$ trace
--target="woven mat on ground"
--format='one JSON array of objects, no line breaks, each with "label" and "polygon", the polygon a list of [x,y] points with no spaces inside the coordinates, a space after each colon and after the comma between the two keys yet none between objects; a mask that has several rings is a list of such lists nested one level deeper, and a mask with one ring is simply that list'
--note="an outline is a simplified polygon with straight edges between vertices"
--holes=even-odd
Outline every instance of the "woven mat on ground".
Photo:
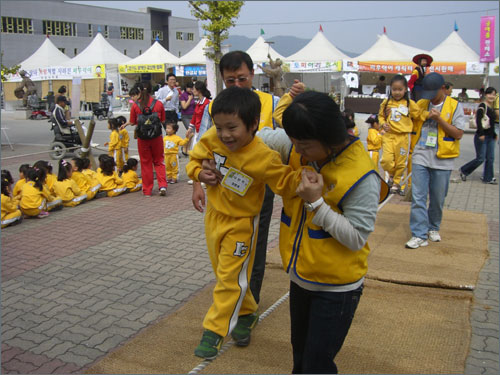
[{"label": "woven mat on ground", "polygon": [[443,241],[435,243],[429,241],[429,246],[416,249],[406,249],[405,244],[411,237],[411,232],[409,227],[410,205],[387,204],[378,212],[375,230],[368,239],[371,251],[368,261],[368,278],[428,286],[438,286],[455,288],[472,287],[476,285],[478,276],[488,254],[488,230],[487,219],[485,215],[461,211],[444,210],[440,234]]},{"label": "woven mat on ground", "polygon": [[[470,334],[469,318],[470,292],[410,286],[368,280],[350,332],[343,348],[336,359],[341,373],[434,373],[463,373],[465,360],[468,351]],[[144,374],[153,373],[158,374],[187,373],[200,364],[201,360],[193,355],[193,350],[198,343],[202,332],[201,323],[211,301],[211,287],[207,287],[194,298],[177,311],[146,330],[90,368],[86,373],[99,374]],[[198,373],[242,374],[261,373],[290,373],[292,365],[289,324],[289,306],[288,300],[280,305],[255,328],[250,345],[245,348],[232,346]],[[279,267],[272,266],[267,269],[262,292],[260,312],[265,310],[287,292],[289,283],[287,276]]]}]

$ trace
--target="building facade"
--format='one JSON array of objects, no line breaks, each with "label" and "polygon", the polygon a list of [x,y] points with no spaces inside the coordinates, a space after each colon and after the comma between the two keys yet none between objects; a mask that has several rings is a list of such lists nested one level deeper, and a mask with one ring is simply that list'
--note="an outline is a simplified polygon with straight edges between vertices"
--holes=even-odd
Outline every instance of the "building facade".
[{"label": "building facade", "polygon": [[139,56],[157,39],[163,47],[176,56],[184,55],[196,45],[199,39],[198,20],[174,17],[168,9],[148,8],[137,11],[120,10],[88,5],[71,4],[60,0],[26,1],[1,0],[1,40],[2,64],[6,66],[16,65],[32,55],[40,46],[48,35],[56,46],[71,59],[88,46],[97,33],[101,32],[110,44],[122,53],[132,58]]}]

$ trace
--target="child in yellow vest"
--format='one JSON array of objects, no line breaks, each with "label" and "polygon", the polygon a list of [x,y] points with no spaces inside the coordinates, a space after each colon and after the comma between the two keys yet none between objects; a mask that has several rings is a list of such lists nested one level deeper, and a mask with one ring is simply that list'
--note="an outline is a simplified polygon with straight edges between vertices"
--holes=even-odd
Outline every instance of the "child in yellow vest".
[{"label": "child in yellow vest", "polygon": [[381,131],[379,128],[380,124],[379,124],[377,115],[371,115],[366,121],[366,123],[370,124],[370,128],[368,129],[367,144],[367,149],[370,156],[375,164],[377,172],[378,171],[379,155],[380,150],[382,146],[382,135],[385,133],[383,129]]},{"label": "child in yellow vest", "polygon": [[126,192],[127,189],[123,181],[115,170],[116,163],[112,157],[104,154],[100,156],[100,171],[97,172],[98,179],[101,185],[100,191],[105,191],[108,197],[114,197]]},{"label": "child in yellow vest", "polygon": [[22,164],[19,168],[19,179],[14,186],[14,188],[12,194],[17,200],[21,200],[21,194],[22,188],[26,182],[26,174],[31,165],[27,164]]},{"label": "child in yellow vest", "polygon": [[2,170],[1,173],[1,228],[4,228],[8,226],[17,224],[21,222],[23,218],[22,214],[18,207],[19,201],[13,198],[12,193],[11,186],[13,182],[13,178],[8,170]]},{"label": "child in yellow vest", "polygon": [[[204,358],[215,358],[222,344],[223,337],[230,334],[239,346],[249,345],[251,331],[258,320],[257,305],[249,287],[249,280],[253,265],[258,228],[259,215],[264,197],[266,183],[276,193],[287,196],[293,196],[300,180],[301,169],[294,173],[290,167],[282,163],[278,153],[269,149],[255,134],[258,128],[261,105],[258,95],[250,90],[235,86],[223,90],[215,99],[211,110],[214,126],[207,130],[190,153],[190,160],[186,167],[187,175],[195,182],[206,182],[208,199],[205,217],[205,231],[208,250],[217,281],[213,293],[213,303],[207,313],[203,322],[204,332],[200,343],[195,350],[195,355]],[[216,169],[212,171],[202,170],[202,161],[207,159],[215,160]],[[203,209],[195,204],[196,209]]]},{"label": "child in yellow vest", "polygon": [[33,167],[28,169],[25,175],[27,183],[22,188],[20,204],[21,211],[27,216],[43,218],[49,215],[48,211],[53,210],[51,209],[62,207],[62,200],[51,195],[45,183],[46,177],[46,169],[38,168]]},{"label": "child in yellow vest", "polygon": [[108,146],[108,155],[112,157],[115,161],[117,170],[121,172],[123,165],[123,159],[121,153],[121,144],[119,130],[120,126],[118,122],[115,118],[108,119],[108,127],[111,131],[110,137],[110,141],[104,143],[104,146]]},{"label": "child in yellow vest", "polygon": [[185,146],[194,135],[190,127],[186,133],[186,137],[187,138],[183,139],[176,134],[179,128],[178,123],[166,123],[166,135],[163,139],[164,151],[165,156],[166,176],[169,183],[177,183],[178,176],[178,172],[179,158],[178,156],[179,146]]},{"label": "child in yellow vest", "polygon": [[142,186],[142,179],[139,178],[137,174],[138,165],[138,161],[134,158],[129,158],[123,168],[123,173],[121,177],[125,185],[129,192],[135,192],[141,190]]},{"label": "child in yellow vest", "polygon": [[71,160],[72,170],[71,179],[75,181],[81,191],[87,195],[87,200],[90,200],[95,197],[101,186],[101,184],[95,179],[90,176],[83,173],[84,165],[84,161],[80,158],[76,157]]},{"label": "child in yellow vest", "polygon": [[389,98],[384,100],[381,104],[378,116],[379,121],[385,132],[382,141],[383,154],[382,156],[381,165],[386,173],[387,182],[391,186],[390,193],[401,193],[401,188],[400,184],[403,173],[407,165],[407,161],[410,145],[410,137],[413,126],[413,121],[420,118],[425,119],[428,115],[428,111],[423,111],[413,100],[409,99],[408,89],[408,85],[405,77],[401,75],[395,75],[390,82],[390,93]]},{"label": "child in yellow vest", "polygon": [[54,184],[54,189],[57,195],[60,196],[63,202],[63,206],[68,207],[74,207],[86,201],[87,197],[87,194],[79,188],[78,184],[72,179],[73,167],[71,163],[61,158],[59,165],[58,177],[56,182]]},{"label": "child in yellow vest", "polygon": [[[128,148],[129,148],[130,137],[128,132],[125,127],[124,129],[119,129],[119,133],[121,145],[121,151],[120,149],[122,159],[125,163],[129,158],[129,152]],[[123,116],[119,116],[115,119],[117,120],[120,127],[127,122],[126,118]]]}]

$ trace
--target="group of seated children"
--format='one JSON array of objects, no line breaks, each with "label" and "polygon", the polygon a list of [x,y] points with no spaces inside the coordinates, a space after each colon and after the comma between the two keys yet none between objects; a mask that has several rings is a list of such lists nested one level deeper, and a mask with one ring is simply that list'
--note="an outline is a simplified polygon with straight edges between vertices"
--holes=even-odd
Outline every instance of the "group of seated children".
[{"label": "group of seated children", "polygon": [[50,211],[61,209],[65,207],[74,207],[86,201],[99,196],[113,197],[123,193],[139,191],[142,187],[142,181],[136,174],[138,163],[136,159],[128,159],[123,168],[122,178],[118,177],[115,168],[115,162],[113,158],[104,154],[99,156],[100,166],[96,172],[90,169],[90,160],[75,157],[70,161],[60,159],[58,175],[52,174],[52,167],[50,163],[42,160],[38,161],[32,166],[28,164],[22,164],[19,169],[19,179],[13,187],[14,181],[11,174],[8,170],[1,170],[1,228],[22,222],[23,217],[34,217],[43,218],[48,216]]}]

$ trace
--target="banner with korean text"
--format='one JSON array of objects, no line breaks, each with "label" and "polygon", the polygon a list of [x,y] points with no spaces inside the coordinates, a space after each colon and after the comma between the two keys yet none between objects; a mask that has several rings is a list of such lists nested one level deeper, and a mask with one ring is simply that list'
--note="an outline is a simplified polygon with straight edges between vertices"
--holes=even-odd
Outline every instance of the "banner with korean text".
[{"label": "banner with korean text", "polygon": [[338,72],[342,70],[342,60],[335,60],[337,61],[311,62],[304,62],[296,61],[288,62],[284,63],[282,68],[284,72],[299,73],[311,73],[334,72]]},{"label": "banner with korean text", "polygon": [[495,34],[495,16],[482,16],[480,24],[480,62],[491,62],[495,61],[495,42],[494,38]]},{"label": "banner with korean text", "polygon": [[[367,61],[361,62],[358,62],[358,71],[363,72],[372,72],[400,74],[411,74],[415,67],[415,64],[411,62],[401,62]],[[429,68],[428,72],[436,72],[442,74],[459,75],[463,75],[467,73],[467,66],[466,62],[434,62]]]},{"label": "banner with korean text", "polygon": [[165,65],[163,64],[145,64],[129,65],[125,64],[121,65],[121,63],[118,67],[119,69],[119,73],[121,74],[136,73],[160,73],[165,72]]},{"label": "banner with korean text", "polygon": [[[59,66],[33,69],[27,69],[25,70],[32,81],[55,80],[71,80],[75,77],[79,77],[82,79],[106,78],[105,64],[100,65],[69,67],[57,67]],[[13,82],[18,82],[22,81],[22,77],[17,73],[7,77],[6,81]]]}]

